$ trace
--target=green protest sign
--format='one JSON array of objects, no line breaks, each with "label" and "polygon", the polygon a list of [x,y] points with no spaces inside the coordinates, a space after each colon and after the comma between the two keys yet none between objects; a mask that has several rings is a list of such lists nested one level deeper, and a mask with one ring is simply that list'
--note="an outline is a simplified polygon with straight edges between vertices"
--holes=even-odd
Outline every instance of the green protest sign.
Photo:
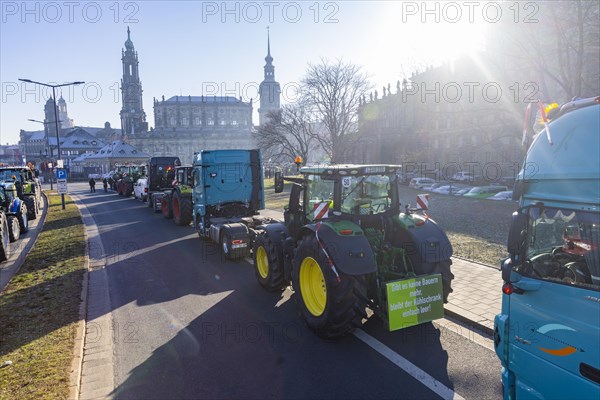
[{"label": "green protest sign", "polygon": [[392,331],[416,325],[438,319],[443,317],[443,294],[441,274],[434,274],[404,280],[394,281],[386,283],[388,307],[389,330]]}]

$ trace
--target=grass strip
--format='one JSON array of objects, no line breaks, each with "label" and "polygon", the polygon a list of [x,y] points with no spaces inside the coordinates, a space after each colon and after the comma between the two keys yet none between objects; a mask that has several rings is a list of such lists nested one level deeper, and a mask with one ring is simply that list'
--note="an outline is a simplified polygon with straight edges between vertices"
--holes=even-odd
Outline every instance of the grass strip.
[{"label": "grass strip", "polygon": [[85,256],[85,242],[83,225],[78,208],[69,196],[65,195],[66,210],[62,210],[60,196],[53,190],[47,193],[49,205],[46,220],[35,244],[18,273],[13,278],[0,297],[0,365],[7,361],[12,361],[11,365],[0,368],[0,399],[67,399],[69,392],[69,378],[79,311]]}]

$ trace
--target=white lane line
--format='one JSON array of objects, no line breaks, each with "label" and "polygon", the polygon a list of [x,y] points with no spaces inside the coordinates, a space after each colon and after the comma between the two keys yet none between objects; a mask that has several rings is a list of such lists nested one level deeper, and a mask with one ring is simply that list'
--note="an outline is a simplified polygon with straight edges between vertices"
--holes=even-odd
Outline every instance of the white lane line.
[{"label": "white lane line", "polygon": [[446,400],[465,400],[463,397],[441,383],[421,369],[379,341],[360,329],[356,329],[354,332],[354,336],[355,336],[403,370],[439,396]]}]

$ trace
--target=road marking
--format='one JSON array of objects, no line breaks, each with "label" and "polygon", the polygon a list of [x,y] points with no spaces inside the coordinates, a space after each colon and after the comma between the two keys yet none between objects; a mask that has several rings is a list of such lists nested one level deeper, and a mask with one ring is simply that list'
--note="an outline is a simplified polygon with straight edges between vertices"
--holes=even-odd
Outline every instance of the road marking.
[{"label": "road marking", "polygon": [[352,334],[399,367],[432,391],[444,399],[451,400],[464,400],[464,398],[452,390],[400,355],[362,330],[357,328]]}]

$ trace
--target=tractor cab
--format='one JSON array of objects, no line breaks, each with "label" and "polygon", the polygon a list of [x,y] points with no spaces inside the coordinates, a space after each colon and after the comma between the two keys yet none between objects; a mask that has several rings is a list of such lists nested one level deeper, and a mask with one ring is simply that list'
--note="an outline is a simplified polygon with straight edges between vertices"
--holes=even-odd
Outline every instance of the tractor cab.
[{"label": "tractor cab", "polygon": [[396,172],[402,167],[395,165],[334,165],[323,167],[304,167],[299,171],[303,178],[291,177],[285,179],[294,183],[291,190],[289,204],[284,213],[284,217],[292,232],[306,224],[330,218],[351,220],[358,223],[371,220],[379,220],[381,216],[386,215],[390,216],[399,214],[400,208]]}]

